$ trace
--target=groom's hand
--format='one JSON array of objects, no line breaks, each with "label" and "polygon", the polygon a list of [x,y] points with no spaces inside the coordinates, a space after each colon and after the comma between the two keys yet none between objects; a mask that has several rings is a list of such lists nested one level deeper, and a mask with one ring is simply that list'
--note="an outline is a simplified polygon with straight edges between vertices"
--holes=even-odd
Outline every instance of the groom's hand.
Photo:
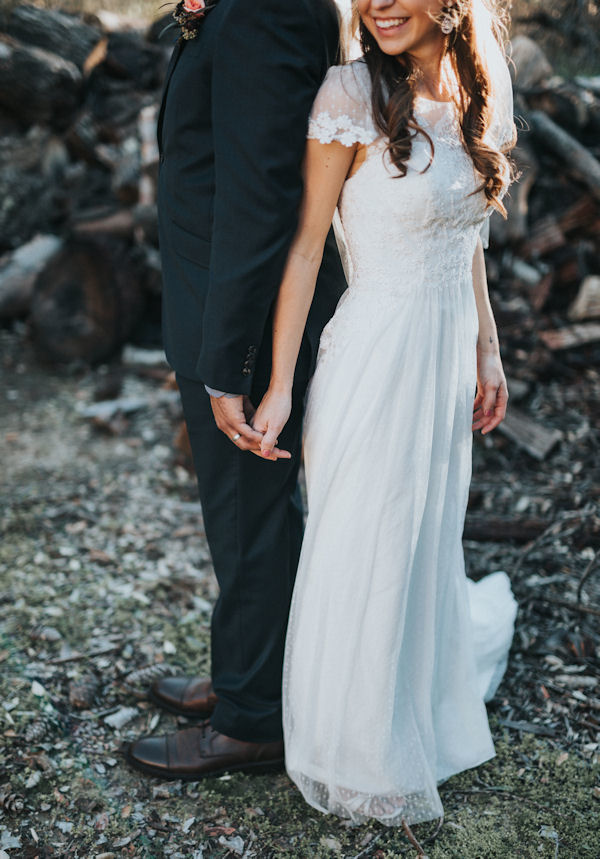
[{"label": "groom's hand", "polygon": [[[210,396],[210,401],[217,427],[241,450],[249,451],[262,458],[261,449],[263,434],[252,427],[250,423],[256,411],[248,396],[229,397],[231,398]],[[290,453],[275,447],[271,459],[290,458]]]}]

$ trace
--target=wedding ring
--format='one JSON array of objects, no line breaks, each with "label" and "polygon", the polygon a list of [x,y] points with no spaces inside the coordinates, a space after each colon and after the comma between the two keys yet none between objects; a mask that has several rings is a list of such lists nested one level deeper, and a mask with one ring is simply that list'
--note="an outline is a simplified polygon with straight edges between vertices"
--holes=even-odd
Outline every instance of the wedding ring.
[{"label": "wedding ring", "polygon": [[232,438],[232,439],[234,442],[241,438],[241,434],[240,433],[236,433]]}]

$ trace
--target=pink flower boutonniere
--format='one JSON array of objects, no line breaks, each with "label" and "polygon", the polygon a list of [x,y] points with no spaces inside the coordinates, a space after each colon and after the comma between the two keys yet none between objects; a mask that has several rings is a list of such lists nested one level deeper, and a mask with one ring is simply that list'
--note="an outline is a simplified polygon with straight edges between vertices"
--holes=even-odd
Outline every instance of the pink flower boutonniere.
[{"label": "pink flower boutonniere", "polygon": [[196,37],[198,29],[207,12],[216,5],[217,0],[213,0],[209,3],[204,0],[180,0],[173,12],[173,16],[176,22],[181,26],[183,39],[191,39]]}]

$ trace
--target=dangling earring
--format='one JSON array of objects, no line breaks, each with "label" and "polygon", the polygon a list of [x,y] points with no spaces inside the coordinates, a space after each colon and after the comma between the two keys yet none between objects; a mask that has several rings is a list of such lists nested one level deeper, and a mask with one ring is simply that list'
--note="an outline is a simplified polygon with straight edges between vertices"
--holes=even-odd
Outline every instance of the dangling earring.
[{"label": "dangling earring", "polygon": [[449,35],[453,31],[454,27],[454,23],[452,17],[449,15],[445,15],[441,22],[441,30],[444,35]]}]

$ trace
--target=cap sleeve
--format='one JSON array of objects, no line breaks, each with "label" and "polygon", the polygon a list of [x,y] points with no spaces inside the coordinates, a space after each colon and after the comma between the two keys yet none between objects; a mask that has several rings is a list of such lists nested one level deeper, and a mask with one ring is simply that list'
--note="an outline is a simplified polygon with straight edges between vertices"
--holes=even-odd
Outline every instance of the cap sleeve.
[{"label": "cap sleeve", "polygon": [[382,135],[373,122],[370,100],[370,78],[367,65],[359,60],[346,65],[330,67],[315,99],[310,115],[307,135],[309,139],[316,139],[323,143],[338,141],[344,145],[351,146],[357,143],[368,145]]}]

